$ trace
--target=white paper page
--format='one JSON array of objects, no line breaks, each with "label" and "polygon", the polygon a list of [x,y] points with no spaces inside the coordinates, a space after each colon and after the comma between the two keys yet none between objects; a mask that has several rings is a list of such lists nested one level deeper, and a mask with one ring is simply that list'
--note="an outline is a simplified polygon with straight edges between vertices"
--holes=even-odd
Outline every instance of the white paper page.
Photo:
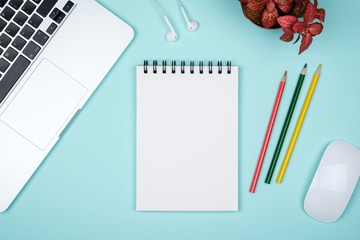
[{"label": "white paper page", "polygon": [[141,211],[238,211],[238,68],[233,66],[229,75],[224,68],[222,74],[217,73],[217,67],[213,67],[213,74],[208,74],[208,68],[204,66],[204,73],[199,75],[199,69],[195,66],[194,74],[190,74],[189,66],[185,67],[185,74],[180,74],[180,66],[176,66],[176,74],[171,73],[171,67],[167,66],[167,73],[162,73],[162,66],[158,66],[157,74],[153,73],[153,67],[148,65],[148,73],[144,75],[144,66],[137,66],[137,184],[136,210]]}]

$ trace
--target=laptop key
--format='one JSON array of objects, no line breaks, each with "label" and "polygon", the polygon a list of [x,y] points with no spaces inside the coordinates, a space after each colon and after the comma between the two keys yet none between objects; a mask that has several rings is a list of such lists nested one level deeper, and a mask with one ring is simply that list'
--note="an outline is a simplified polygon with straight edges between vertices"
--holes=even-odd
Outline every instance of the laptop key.
[{"label": "laptop key", "polygon": [[60,24],[65,17],[66,15],[61,11],[57,8],[56,8],[50,13],[49,17],[55,21]]},{"label": "laptop key", "polygon": [[30,39],[33,34],[36,31],[34,30],[30,27],[31,26],[25,25],[23,29],[21,30],[20,34],[26,38],[26,39]]},{"label": "laptop key", "polygon": [[14,23],[15,21],[18,25],[23,26],[27,20],[28,18],[28,16],[27,16],[23,13],[19,11],[15,17],[14,18]]},{"label": "laptop key", "polygon": [[39,14],[44,17],[46,17],[49,13],[53,7],[54,7],[58,0],[44,0],[40,5],[36,11]]},{"label": "laptop key", "polygon": [[10,36],[15,37],[15,36],[20,29],[20,28],[13,23],[10,23],[8,27],[6,28],[5,32],[10,35]]},{"label": "laptop key", "polygon": [[1,48],[0,49],[0,56],[2,54],[4,50]]},{"label": "laptop key", "polygon": [[58,15],[55,17],[54,21],[56,21],[59,25],[66,16],[65,13],[64,13],[60,11]]},{"label": "laptop key", "polygon": [[23,5],[22,9],[24,12],[30,15],[35,10],[36,6],[35,4],[29,1],[28,1]]},{"label": "laptop key", "polygon": [[0,46],[4,48],[6,48],[9,44],[11,42],[11,38],[7,36],[7,35],[3,33],[3,34],[0,35]]},{"label": "laptop key", "polygon": [[40,0],[34,0],[32,1],[38,4],[42,1]]},{"label": "laptop key", "polygon": [[57,27],[58,26],[54,23],[51,23],[51,24],[46,31],[47,33],[51,35],[52,34],[53,34]]},{"label": "laptop key", "polygon": [[16,83],[27,68],[30,64],[30,63],[31,62],[21,55],[20,55],[15,61],[4,76],[3,77],[0,82],[0,104]]},{"label": "laptop key", "polygon": [[18,35],[12,43],[12,46],[18,50],[21,51],[24,46],[25,46],[26,42],[24,39],[19,36]]},{"label": "laptop key", "polygon": [[29,42],[23,51],[23,54],[32,60],[36,57],[36,55],[40,52],[41,48],[36,44],[32,41],[30,42]]},{"label": "laptop key", "polygon": [[4,7],[4,6],[7,2],[9,0],[0,0],[0,7]]},{"label": "laptop key", "polygon": [[7,24],[7,22],[0,18],[0,32],[4,29]]},{"label": "laptop key", "polygon": [[69,12],[74,5],[74,3],[70,1],[69,0],[63,8],[63,12],[64,10],[67,14]]},{"label": "laptop key", "polygon": [[4,58],[1,58],[0,61],[0,71],[4,73],[10,65],[9,61],[8,63]]},{"label": "laptop key", "polygon": [[39,29],[35,35],[34,34],[33,40],[40,44],[42,46],[46,43],[49,38],[49,36],[45,34],[45,33],[40,30]]},{"label": "laptop key", "polygon": [[18,54],[18,52],[11,47],[10,46],[4,54],[4,57],[8,59],[8,60],[12,62],[13,60],[14,62],[14,60]]},{"label": "laptop key", "polygon": [[22,0],[11,0],[9,3],[9,5],[13,7],[13,8],[17,10],[22,5],[24,1]]},{"label": "laptop key", "polygon": [[55,9],[50,13],[49,17],[52,19],[56,19],[55,18],[60,12],[61,11],[57,8],[53,8]]},{"label": "laptop key", "polygon": [[41,23],[42,23],[43,19],[36,14],[35,14],[30,18],[29,23],[29,24],[35,28],[38,28]]},{"label": "laptop key", "polygon": [[15,11],[11,9],[11,8],[7,6],[8,7],[5,7],[1,13],[1,16],[5,18],[5,19],[9,21],[13,16],[15,13]]}]

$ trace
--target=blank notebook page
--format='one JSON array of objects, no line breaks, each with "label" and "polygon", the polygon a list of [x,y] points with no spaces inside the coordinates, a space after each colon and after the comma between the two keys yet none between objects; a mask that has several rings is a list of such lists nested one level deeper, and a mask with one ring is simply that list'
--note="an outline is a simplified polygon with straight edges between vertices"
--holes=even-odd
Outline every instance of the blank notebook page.
[{"label": "blank notebook page", "polygon": [[176,73],[172,73],[171,66],[167,66],[167,71],[163,74],[162,67],[158,66],[157,73],[153,73],[153,66],[148,66],[148,72],[144,74],[144,66],[137,66],[137,163],[136,194],[136,210],[141,211],[238,211],[238,68],[233,66],[230,74],[224,66],[222,73],[218,73],[218,67],[213,67],[213,73],[209,74],[209,67],[203,66],[203,74],[199,74],[199,67],[194,66],[194,73],[190,73],[190,66],[185,66],[185,73],[181,73],[180,66],[176,66]]}]

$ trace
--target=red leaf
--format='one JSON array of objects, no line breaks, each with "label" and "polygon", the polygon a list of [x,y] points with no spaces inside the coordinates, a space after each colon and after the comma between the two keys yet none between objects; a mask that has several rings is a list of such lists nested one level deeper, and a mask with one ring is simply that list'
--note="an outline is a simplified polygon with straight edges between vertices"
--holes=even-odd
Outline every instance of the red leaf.
[{"label": "red leaf", "polygon": [[293,40],[293,34],[286,34],[286,33],[280,37],[281,40],[287,42],[289,42]]},{"label": "red leaf", "polygon": [[310,2],[307,6],[307,8],[305,12],[304,18],[304,22],[307,24],[313,22],[314,18],[315,19],[317,11],[316,10],[315,6],[311,3]]},{"label": "red leaf", "polygon": [[279,8],[281,8],[279,9],[285,13],[287,13],[291,11],[293,6],[293,0],[274,0]]},{"label": "red leaf", "polygon": [[262,15],[262,24],[265,28],[269,28],[276,24],[276,20],[279,15],[274,2],[272,1],[274,0],[269,0],[267,4],[267,6]]},{"label": "red leaf", "polygon": [[297,22],[297,24],[296,22],[292,28],[294,31],[295,32],[300,34],[306,30],[304,29],[308,26],[303,22]]},{"label": "red leaf", "polygon": [[302,4],[305,6],[306,6],[311,2],[308,0],[304,0]]},{"label": "red leaf", "polygon": [[316,18],[323,22],[324,22],[325,18],[325,10],[323,9],[317,9]]},{"label": "red leaf", "polygon": [[293,0],[274,0],[277,4],[281,4],[285,5],[289,4],[293,2]]},{"label": "red leaf", "polygon": [[293,44],[296,44],[300,39],[301,35],[299,33],[298,37]]},{"label": "red leaf", "polygon": [[303,52],[308,49],[312,42],[312,37],[310,33],[308,33],[304,35],[301,42],[300,48],[299,55]]},{"label": "red leaf", "polygon": [[292,27],[294,23],[298,22],[298,19],[295,17],[290,15],[286,15],[286,16],[279,17],[278,16],[277,21],[282,28],[287,28]]},{"label": "red leaf", "polygon": [[290,12],[293,8],[293,3],[291,2],[288,4],[278,4],[278,6],[281,10],[282,12],[286,13]]},{"label": "red leaf", "polygon": [[273,0],[268,0],[267,4],[266,5],[266,9],[269,11],[274,11],[274,10],[276,6]]},{"label": "red leaf", "polygon": [[320,23],[314,23],[309,26],[309,30],[312,36],[315,36],[321,33],[323,29],[323,25]]},{"label": "red leaf", "polygon": [[302,3],[302,1],[298,2],[297,2],[292,11],[291,15],[293,15],[298,18],[303,17],[304,14],[306,9],[306,5],[305,7]]},{"label": "red leaf", "polygon": [[250,20],[256,24],[261,24],[261,12],[258,12],[254,11],[247,7],[245,10],[245,16]]},{"label": "red leaf", "polygon": [[284,33],[287,34],[293,34],[294,33],[293,29],[289,27],[290,28],[283,28]]},{"label": "red leaf", "polygon": [[318,1],[316,0],[314,0],[314,5],[317,9],[318,3]]},{"label": "red leaf", "polygon": [[254,11],[259,12],[263,10],[264,9],[267,2],[267,0],[254,0],[250,1],[247,5],[247,7]]}]

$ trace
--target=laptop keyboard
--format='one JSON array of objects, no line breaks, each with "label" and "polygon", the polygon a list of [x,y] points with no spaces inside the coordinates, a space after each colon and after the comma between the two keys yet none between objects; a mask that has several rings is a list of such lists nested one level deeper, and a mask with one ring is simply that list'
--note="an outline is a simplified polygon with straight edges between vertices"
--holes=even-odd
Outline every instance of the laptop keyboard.
[{"label": "laptop keyboard", "polygon": [[74,2],[70,1],[65,1],[62,7],[56,3],[64,1],[56,0],[0,0],[0,105],[5,98],[21,77],[38,55],[49,42],[74,6]]}]

